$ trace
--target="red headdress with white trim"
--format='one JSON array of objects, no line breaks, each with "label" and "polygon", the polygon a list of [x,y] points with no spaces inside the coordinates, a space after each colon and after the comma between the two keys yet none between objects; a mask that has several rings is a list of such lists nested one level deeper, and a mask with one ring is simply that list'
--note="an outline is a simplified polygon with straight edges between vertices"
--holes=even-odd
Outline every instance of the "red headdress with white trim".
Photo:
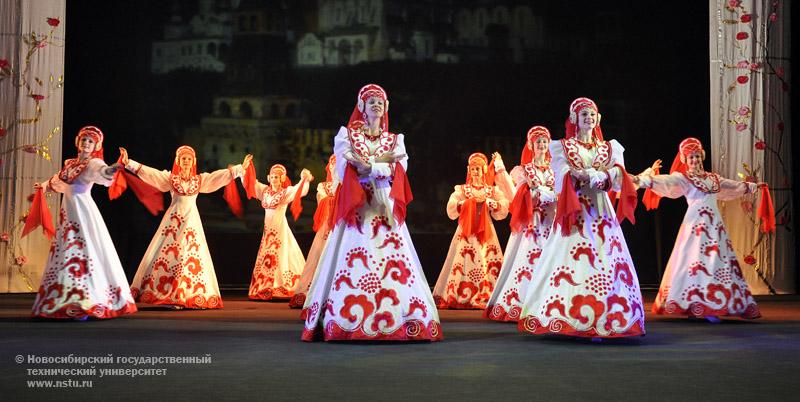
[{"label": "red headdress with white trim", "polygon": [[270,169],[268,175],[276,174],[283,177],[281,184],[282,188],[286,188],[292,185],[291,181],[288,177],[287,170],[284,165],[280,164],[274,164]]},{"label": "red headdress with white trim", "polygon": [[[544,137],[551,141],[551,135],[548,129],[543,126],[533,126],[528,130],[526,143],[521,154],[520,164],[523,165],[529,163],[533,160],[534,154],[533,148],[535,143],[539,138]],[[552,159],[548,148],[545,155],[545,158],[548,162]]]},{"label": "red headdress with white trim", "polygon": [[86,126],[80,129],[75,139],[75,144],[76,148],[79,147],[80,139],[87,136],[91,138],[95,141],[95,148],[92,152],[90,156],[93,158],[98,158],[103,159],[103,146],[104,134],[98,127],[94,126]]},{"label": "red headdress with white trim", "polygon": [[176,150],[176,154],[172,170],[172,174],[178,174],[182,171],[179,162],[180,156],[187,154],[192,156],[193,160],[191,171],[192,176],[196,175],[197,159],[195,150],[190,146],[186,145],[182,145]]},{"label": "red headdress with white trim", "polygon": [[603,135],[600,126],[601,115],[595,102],[589,98],[581,97],[576,99],[571,103],[570,108],[569,116],[565,123],[566,131],[566,138],[568,139],[577,135],[578,129],[578,114],[584,109],[589,108],[597,112],[597,122],[592,134],[596,139],[603,140]]},{"label": "red headdress with white trim", "polygon": [[699,152],[702,154],[702,158],[705,159],[705,152],[700,141],[696,138],[692,137],[688,137],[679,144],[678,151],[671,167],[670,173],[677,171],[684,173],[686,172],[688,167],[686,163],[686,158],[691,154],[695,152]]},{"label": "red headdress with white trim", "polygon": [[381,121],[381,131],[388,131],[388,106],[389,102],[387,93],[383,88],[375,84],[367,84],[361,88],[358,94],[356,104],[349,120],[348,127],[349,127],[356,122],[367,123],[365,110],[367,101],[372,97],[377,97],[381,99],[385,102],[384,114]]}]

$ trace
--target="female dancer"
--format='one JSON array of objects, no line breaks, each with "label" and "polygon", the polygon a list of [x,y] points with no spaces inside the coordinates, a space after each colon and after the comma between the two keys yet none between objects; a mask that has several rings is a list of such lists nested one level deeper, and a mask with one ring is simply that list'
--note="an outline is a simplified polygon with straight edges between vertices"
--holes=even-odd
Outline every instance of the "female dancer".
[{"label": "female dancer", "polygon": [[[292,185],[286,174],[286,168],[280,164],[275,164],[270,169],[268,175],[269,185],[265,185],[253,177],[255,197],[259,200],[265,211],[263,233],[249,288],[249,298],[253,300],[266,300],[291,298],[305,263],[303,255],[289,226],[285,215],[287,207],[296,199],[298,205],[301,197],[306,195],[313,177],[307,169],[301,170],[301,180],[297,185]],[[243,165],[246,171],[251,162],[247,160]]]},{"label": "female dancer", "polygon": [[[513,199],[511,207],[511,225],[512,233],[506,248],[505,257],[495,289],[484,312],[484,316],[497,321],[517,321],[520,316],[522,302],[526,296],[530,280],[535,271],[537,260],[541,255],[543,246],[549,236],[555,215],[555,177],[550,165],[551,156],[548,149],[551,139],[550,132],[543,126],[534,126],[528,131],[526,144],[523,150],[520,165],[513,168],[510,175],[504,171],[499,172],[497,178],[499,187],[506,192],[506,197]],[[512,192],[514,183],[517,191]]]},{"label": "female dancer", "polygon": [[94,183],[110,187],[115,170],[122,168],[118,165],[107,166],[103,160],[103,134],[99,128],[87,125],[79,131],[75,141],[79,157],[66,160],[62,169],[47,182],[34,184],[40,204],[44,203],[41,191],[55,191],[64,194],[59,214],[58,225],[40,286],[32,310],[32,317],[57,318],[84,320],[90,317],[99,319],[112,318],[137,311],[125,274],[103,219],[91,196],[91,190]]},{"label": "female dancer", "polygon": [[468,159],[466,184],[456,186],[448,201],[447,208],[448,217],[459,222],[439,277],[433,291],[434,299],[438,308],[467,309],[483,309],[492,292],[503,261],[503,256],[498,239],[490,218],[497,220],[504,219],[508,212],[508,201],[501,191],[494,185],[494,163],[489,163],[487,157],[481,153],[473,153]]},{"label": "female dancer", "polygon": [[739,182],[723,178],[716,173],[703,171],[705,155],[701,142],[695,138],[687,138],[680,143],[678,152],[669,175],[657,175],[647,172],[633,179],[642,187],[651,189],[657,196],[673,198],[685,197],[689,206],[679,231],[652,310],[656,314],[685,316],[703,318],[715,323],[720,321],[718,316],[736,316],[749,319],[760,318],[760,312],[744,278],[717,204],[718,200],[724,201],[734,199],[766,187],[764,183],[753,183]]},{"label": "female dancer", "polygon": [[[518,326],[521,331],[537,334],[549,333],[595,338],[636,336],[645,334],[643,304],[637,277],[619,223],[626,216],[632,223],[636,200],[635,187],[625,172],[622,146],[614,140],[604,141],[600,127],[600,116],[595,102],[586,98],[578,98],[570,105],[570,115],[566,123],[566,138],[550,145],[556,190],[559,194],[553,233],[547,241],[537,264],[537,271],[531,278]],[[619,207],[616,215],[607,192],[622,190]]]},{"label": "female dancer", "polygon": [[318,184],[317,189],[317,209],[314,215],[314,223],[313,228],[316,233],[311,247],[309,251],[295,293],[289,303],[289,308],[302,308],[312,281],[315,275],[317,265],[329,234],[332,228],[334,203],[334,199],[338,182],[334,182],[336,161],[335,155],[331,155],[326,166],[326,181]]},{"label": "female dancer", "polygon": [[302,340],[441,340],[442,336],[437,312],[425,277],[405,223],[406,205],[412,198],[405,174],[407,160],[403,135],[388,132],[388,100],[385,90],[371,83],[359,91],[356,104],[347,127],[342,127],[334,140],[334,151],[336,155],[336,174],[341,183],[337,196],[335,224],[324,249],[304,307],[305,325]]},{"label": "female dancer", "polygon": [[[184,145],[177,149],[172,171],[159,171],[128,158],[127,150],[121,148],[121,161],[128,170],[136,174],[146,183],[163,192],[170,192],[172,201],[165,214],[138,267],[131,289],[136,300],[145,303],[172,306],[172,308],[217,309],[223,306],[214,269],[196,204],[197,194],[214,192],[243,174],[242,164],[208,173],[196,174],[196,154],[192,147]],[[244,161],[248,163],[252,156],[247,154]]]}]

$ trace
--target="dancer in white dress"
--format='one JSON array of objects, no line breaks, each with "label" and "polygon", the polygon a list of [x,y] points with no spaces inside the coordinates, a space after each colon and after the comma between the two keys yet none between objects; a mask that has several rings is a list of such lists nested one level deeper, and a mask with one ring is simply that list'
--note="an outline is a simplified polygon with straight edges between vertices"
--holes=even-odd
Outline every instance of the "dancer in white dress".
[{"label": "dancer in white dress", "polygon": [[413,198],[405,174],[407,159],[403,135],[388,132],[388,101],[386,92],[380,87],[371,83],[360,90],[348,126],[341,128],[334,141],[334,151],[336,155],[336,174],[342,183],[337,195],[335,225],[325,246],[304,306],[305,325],[302,336],[304,341],[321,340],[441,340],[442,336],[438,315],[425,277],[405,223],[406,205]]},{"label": "dancer in white dress", "polygon": [[508,215],[508,200],[500,189],[494,185],[495,163],[489,163],[487,157],[481,153],[473,153],[468,159],[466,184],[456,186],[448,201],[446,210],[450,219],[458,219],[458,226],[452,240],[439,277],[433,291],[434,299],[438,308],[461,309],[484,309],[493,289],[503,261],[503,254],[491,219],[502,220]]},{"label": "dancer in white dress", "polygon": [[[172,171],[160,171],[129,159],[126,151],[122,149],[122,162],[128,170],[136,174],[146,183],[164,192],[170,191],[172,200],[138,267],[131,289],[135,299],[144,303],[171,306],[175,308],[208,309],[218,309],[223,307],[215,272],[209,251],[196,201],[198,194],[214,192],[243,174],[242,164],[208,173],[196,174],[196,155],[193,148],[185,145],[177,149]],[[253,156],[247,155],[245,161]]]},{"label": "dancer in white dress", "polygon": [[108,187],[112,182],[114,172],[122,167],[118,165],[107,166],[103,160],[103,133],[96,126],[82,127],[74,142],[78,150],[78,158],[65,160],[62,170],[46,182],[36,184],[37,191],[55,191],[63,194],[55,236],[52,241],[48,260],[32,311],[32,316],[44,318],[84,319],[88,317],[100,319],[111,318],[136,312],[137,308],[130,291],[126,277],[102,216],[91,196],[91,189],[95,183]]},{"label": "dancer in white dress", "polygon": [[[622,146],[614,140],[604,141],[600,127],[600,115],[594,102],[586,98],[578,98],[570,105],[570,115],[566,123],[566,138],[550,145],[556,190],[558,197],[554,231],[546,242],[524,299],[518,327],[520,331],[538,334],[558,334],[592,338],[637,336],[645,334],[644,319],[644,306],[635,270],[620,225],[623,216],[633,222],[636,199],[635,187],[625,171]],[[607,191],[622,191],[616,215]]]},{"label": "dancer in white dress", "polygon": [[741,182],[726,179],[715,173],[703,171],[703,162],[705,155],[701,142],[695,138],[688,138],[680,143],[678,154],[668,175],[653,175],[652,171],[644,173],[635,178],[640,186],[651,189],[657,196],[672,198],[686,197],[688,209],[681,225],[655,301],[652,307],[653,314],[676,315],[705,318],[711,322],[719,322],[718,316],[733,316],[750,319],[760,318],[760,312],[745,280],[716,202],[730,200],[755,192],[766,184]]},{"label": "dancer in white dress", "polygon": [[550,165],[551,157],[548,149],[551,139],[550,132],[544,126],[534,126],[529,130],[519,166],[513,168],[510,175],[503,170],[499,171],[496,178],[498,185],[505,193],[507,198],[513,199],[510,210],[511,214],[511,235],[505,250],[505,256],[495,288],[484,312],[484,316],[496,321],[517,321],[520,316],[522,302],[526,296],[530,280],[536,273],[536,266],[544,245],[550,234],[555,214],[555,177]]},{"label": "dancer in white dress", "polygon": [[[259,200],[265,212],[263,233],[253,271],[248,294],[251,300],[287,299],[292,297],[306,261],[286,219],[286,208],[296,200],[298,204],[301,197],[306,195],[313,177],[307,169],[301,170],[301,181],[295,185],[291,185],[286,169],[282,164],[275,164],[270,169],[268,175],[269,185],[265,185],[253,177],[255,198]],[[246,161],[244,165],[246,171],[250,162]]]},{"label": "dancer in white dress", "polygon": [[326,170],[327,176],[325,182],[319,183],[317,187],[316,200],[317,198],[317,207],[314,217],[314,222],[313,229],[316,233],[310,249],[306,258],[306,262],[294,295],[289,303],[289,308],[302,308],[305,302],[306,296],[314,276],[320,257],[333,225],[334,201],[336,190],[338,183],[334,181],[335,173],[336,159],[335,155],[330,155]]}]

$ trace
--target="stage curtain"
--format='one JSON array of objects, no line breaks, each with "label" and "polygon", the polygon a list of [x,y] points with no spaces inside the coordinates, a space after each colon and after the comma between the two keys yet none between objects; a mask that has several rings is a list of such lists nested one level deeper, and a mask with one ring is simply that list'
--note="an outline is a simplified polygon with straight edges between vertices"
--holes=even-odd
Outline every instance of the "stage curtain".
[{"label": "stage curtain", "polygon": [[[43,181],[59,170],[61,159],[61,132],[63,108],[63,96],[65,0],[0,0],[0,96],[0,293],[37,291],[51,244],[39,229],[20,240],[23,219],[31,204],[28,198],[33,192],[32,184],[36,181]],[[53,193],[46,199],[55,218],[60,198]]]},{"label": "stage curtain", "polygon": [[740,199],[719,204],[744,275],[755,294],[782,293],[794,293],[794,239],[791,229],[792,204],[791,131],[789,84],[790,80],[790,2],[767,0],[711,0],[710,5],[709,41],[710,63],[711,166],[714,171],[730,179],[769,182],[776,211],[777,231],[773,234],[762,233],[757,217],[758,193]]}]

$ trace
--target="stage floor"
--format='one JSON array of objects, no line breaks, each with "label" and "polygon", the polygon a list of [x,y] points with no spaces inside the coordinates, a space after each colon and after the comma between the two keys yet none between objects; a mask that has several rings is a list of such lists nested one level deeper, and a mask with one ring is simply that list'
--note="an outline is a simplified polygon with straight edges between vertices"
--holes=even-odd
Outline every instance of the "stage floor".
[{"label": "stage floor", "polygon": [[[112,320],[80,322],[37,321],[29,318],[33,294],[0,295],[0,394],[3,400],[159,400],[334,400],[338,401],[439,400],[534,400],[741,401],[800,400],[800,386],[796,372],[800,364],[800,296],[758,297],[763,318],[753,321],[731,319],[715,325],[699,320],[646,316],[647,337],[609,340],[597,344],[581,339],[522,335],[512,323],[495,323],[482,318],[479,311],[440,310],[445,341],[437,343],[301,343],[299,310],[290,310],[285,303],[247,301],[245,292],[224,292],[224,310],[172,311],[140,304],[139,313]],[[111,364],[98,360],[80,363],[78,357],[110,358]],[[165,360],[171,357],[198,359],[196,363]],[[84,388],[44,388],[79,384]],[[644,297],[651,302],[655,294],[647,293]]]}]

